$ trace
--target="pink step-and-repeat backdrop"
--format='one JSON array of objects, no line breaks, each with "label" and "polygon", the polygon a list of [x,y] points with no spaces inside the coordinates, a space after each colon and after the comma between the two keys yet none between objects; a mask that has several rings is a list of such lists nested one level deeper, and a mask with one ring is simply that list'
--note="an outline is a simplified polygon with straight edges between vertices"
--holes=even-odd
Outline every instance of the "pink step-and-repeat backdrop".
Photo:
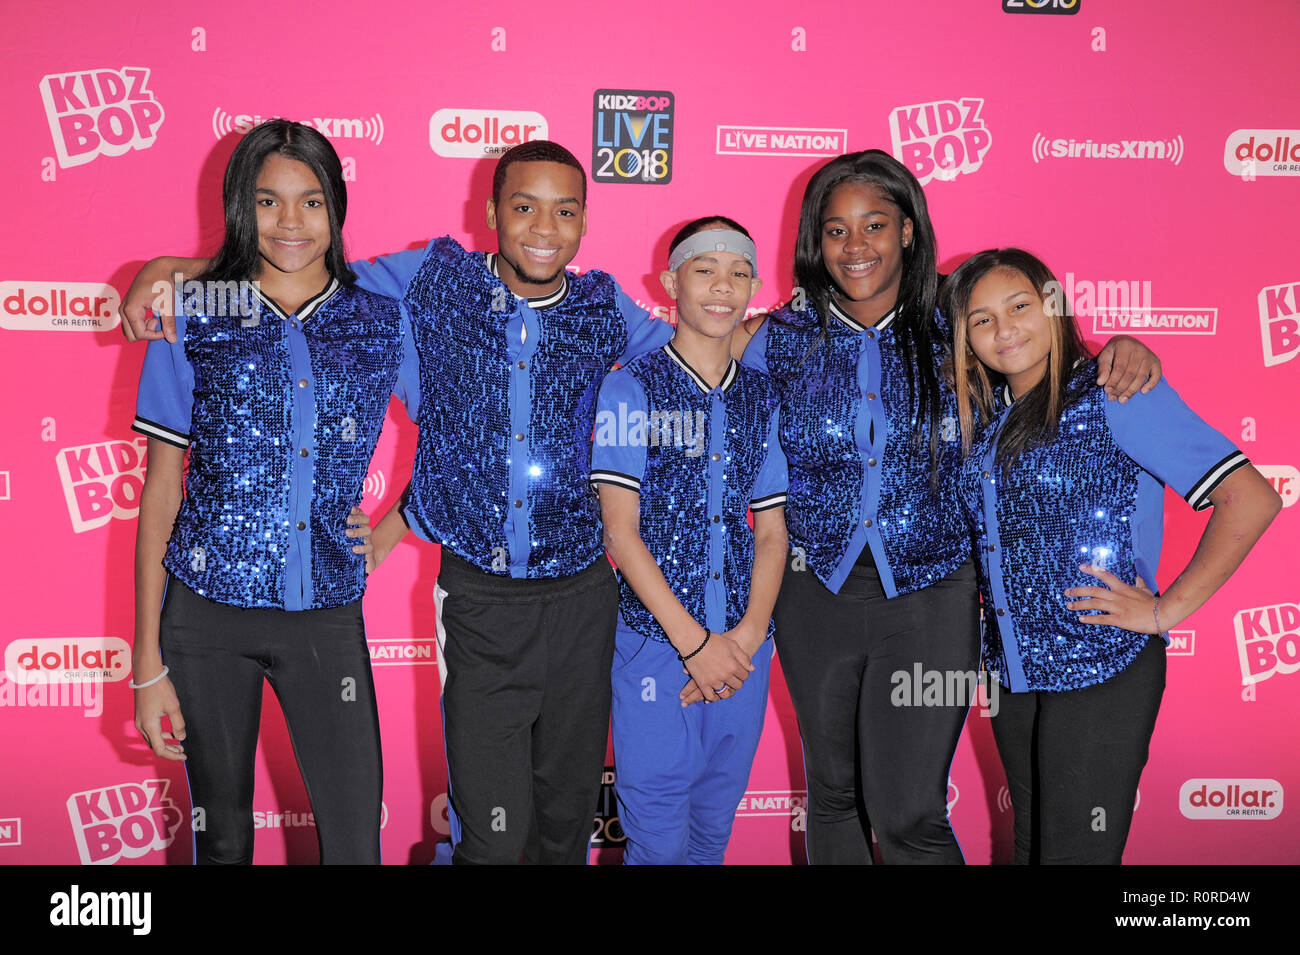
[{"label": "pink step-and-repeat backdrop", "polygon": [[[611,270],[632,295],[667,319],[669,306],[656,280],[672,233],[686,218],[724,212],[754,231],[767,281],[759,307],[787,298],[799,199],[812,171],[833,154],[877,146],[905,161],[926,185],[945,271],[982,248],[1017,243],[1041,254],[1063,279],[1094,345],[1121,331],[1139,336],[1162,356],[1168,378],[1206,419],[1245,449],[1288,505],[1233,580],[1171,636],[1168,686],[1128,843],[1127,862],[1300,862],[1300,757],[1293,737],[1300,722],[1300,590],[1297,586],[1300,308],[1300,88],[1293,76],[1300,7],[1288,0],[1135,3],[1116,0],[947,0],[927,3],[751,2],[378,4],[320,2],[300,10],[258,2],[11,5],[2,16],[5,222],[0,279],[0,513],[9,543],[0,556],[5,599],[0,621],[0,863],[162,864],[188,860],[190,809],[183,769],[155,759],[133,731],[129,669],[134,525],[144,470],[143,439],[129,431],[144,346],[124,345],[115,309],[138,265],[153,254],[211,252],[221,235],[220,177],[235,142],[257,121],[279,115],[314,123],[338,148],[350,181],[349,251],[356,257],[419,246],[436,233],[492,249],[482,216],[496,153],[522,139],[547,137],[566,144],[589,166],[589,231],[575,265]],[[384,735],[386,862],[425,863],[448,830],[432,596],[440,557],[435,547],[404,543],[372,582],[365,604]],[[730,863],[802,862],[805,793],[795,719],[778,671],[759,754],[737,816]],[[971,863],[1009,861],[1011,811],[986,712],[971,710],[948,786],[952,822]],[[267,693],[255,801],[258,863],[313,862],[317,854],[309,808],[278,707]],[[367,483],[367,509],[386,510],[406,481],[416,431],[395,403]],[[1189,560],[1205,521],[1170,494],[1162,585]],[[622,834],[608,784],[593,824],[598,861],[617,861]]]}]

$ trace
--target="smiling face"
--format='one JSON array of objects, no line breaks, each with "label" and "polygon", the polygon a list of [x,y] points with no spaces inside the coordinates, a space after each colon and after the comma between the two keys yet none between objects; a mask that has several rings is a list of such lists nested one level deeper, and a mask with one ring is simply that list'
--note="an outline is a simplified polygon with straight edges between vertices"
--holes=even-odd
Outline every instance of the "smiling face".
[{"label": "smiling face", "polygon": [[974,286],[967,311],[968,344],[978,359],[990,369],[1005,376],[1014,396],[1019,397],[1039,382],[1047,370],[1055,336],[1052,319],[1045,310],[1042,296],[1023,273],[1016,269],[1003,267],[992,270]]},{"label": "smiling face", "polygon": [[870,183],[850,181],[839,184],[832,192],[822,216],[821,251],[827,273],[840,291],[840,304],[853,318],[866,325],[873,324],[893,308],[897,299],[904,268],[904,248],[912,239],[912,222],[880,188]]},{"label": "smiling face", "polygon": [[744,320],[748,305],[763,283],[754,274],[754,267],[741,255],[724,251],[711,251],[692,257],[673,271],[663,271],[660,277],[667,294],[676,301],[679,323],[705,337],[719,339],[728,337],[739,323]]},{"label": "smiling face", "polygon": [[489,200],[487,207],[487,225],[498,233],[498,267],[501,279],[513,293],[526,297],[539,297],[557,290],[562,283],[563,271],[576,255],[586,228],[583,175],[581,170],[556,162],[526,161],[509,164],[498,199]]},{"label": "smiling face", "polygon": [[330,223],[324,195],[319,181],[307,164],[272,152],[263,163],[256,183],[256,203],[259,252],[263,262],[260,277],[264,279],[290,276],[304,282],[324,282],[327,274],[325,255],[330,246]]}]

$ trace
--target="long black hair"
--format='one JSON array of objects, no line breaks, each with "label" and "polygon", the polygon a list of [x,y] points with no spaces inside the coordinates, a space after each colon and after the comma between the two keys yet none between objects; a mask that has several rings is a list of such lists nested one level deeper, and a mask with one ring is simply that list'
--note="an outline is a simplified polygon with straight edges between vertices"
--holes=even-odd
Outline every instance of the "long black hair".
[{"label": "long black hair", "polygon": [[953,375],[964,452],[969,453],[976,424],[991,421],[1005,377],[981,364],[970,347],[967,323],[971,298],[978,282],[994,271],[1005,270],[1021,274],[1040,297],[1046,314],[1051,321],[1052,343],[1047,372],[1038,383],[1015,402],[999,439],[997,461],[1004,470],[1010,468],[1025,449],[1049,443],[1057,436],[1061,412],[1096,381],[1093,375],[1074,375],[1076,363],[1092,357],[1068,305],[1060,282],[1041,260],[1021,248],[989,249],[972,256],[948,276],[944,284],[941,307],[950,319],[954,330]]},{"label": "long black hair", "polygon": [[848,181],[876,186],[912,223],[912,242],[902,249],[903,272],[895,309],[895,334],[904,359],[908,388],[909,402],[918,419],[928,423],[930,461],[937,464],[942,385],[934,361],[935,349],[947,345],[935,320],[938,283],[936,242],[924,194],[916,177],[891,155],[877,149],[838,156],[819,169],[807,186],[802,202],[794,259],[795,284],[815,307],[824,334],[828,325],[830,301],[838,294],[822,255],[822,225],[826,209],[835,188]]},{"label": "long black hair", "polygon": [[273,153],[302,162],[309,167],[320,183],[330,223],[330,245],[325,255],[325,267],[333,277],[346,284],[355,283],[355,275],[347,264],[342,234],[347,205],[346,189],[340,160],[333,147],[321,133],[307,125],[283,119],[273,119],[257,125],[245,134],[230,157],[223,182],[225,233],[222,245],[202,277],[222,281],[252,279],[260,269],[259,239],[256,205],[256,185],[263,163]]}]

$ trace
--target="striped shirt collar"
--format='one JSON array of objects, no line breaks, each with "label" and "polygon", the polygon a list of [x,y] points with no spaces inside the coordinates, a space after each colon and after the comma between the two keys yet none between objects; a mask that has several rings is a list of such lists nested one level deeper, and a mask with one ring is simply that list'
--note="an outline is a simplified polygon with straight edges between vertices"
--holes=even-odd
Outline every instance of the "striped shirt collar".
[{"label": "striped shirt collar", "polygon": [[[684,358],[673,346],[671,341],[663,346],[663,351],[680,367],[684,370],[702,392],[708,394],[713,390],[706,381]],[[730,361],[718,387],[722,392],[726,392],[738,377],[738,364],[733,357]]]},{"label": "striped shirt collar", "polygon": [[[336,278],[331,277],[326,286],[319,292],[301,304],[293,315],[304,322],[339,290],[341,286]],[[253,282],[252,287],[258,299],[268,308],[283,320],[287,320],[293,316],[286,312],[273,300],[261,291],[260,284]]]},{"label": "striped shirt collar", "polygon": [[[540,297],[532,298],[516,295],[516,298],[525,299],[529,307],[535,310],[551,307],[558,304],[566,298],[569,292],[570,284],[567,270],[562,270],[563,282],[557,290]],[[500,278],[498,267],[498,253],[486,253],[486,264],[494,276]]]},{"label": "striped shirt collar", "polygon": [[[838,303],[835,298],[830,298],[829,312],[843,324],[855,331],[864,331],[869,328],[848,314]],[[892,309],[871,327],[882,332],[892,324],[895,318],[895,310]]]}]

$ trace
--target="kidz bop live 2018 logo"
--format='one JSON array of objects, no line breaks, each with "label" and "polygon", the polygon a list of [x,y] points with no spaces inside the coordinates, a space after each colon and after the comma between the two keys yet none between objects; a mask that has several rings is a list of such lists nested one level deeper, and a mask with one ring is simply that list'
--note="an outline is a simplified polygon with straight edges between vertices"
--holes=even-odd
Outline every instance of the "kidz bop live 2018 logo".
[{"label": "kidz bop live 2018 logo", "polygon": [[911,170],[922,185],[936,178],[948,181],[963,173],[969,174],[978,170],[991,144],[991,133],[986,127],[980,115],[984,106],[983,98],[964,98],[958,101],[947,100],[897,107],[891,111],[889,119],[894,156]]},{"label": "kidz bop live 2018 logo", "polygon": [[39,85],[60,167],[66,168],[87,163],[100,155],[119,156],[131,149],[143,149],[152,146],[166,114],[148,87],[150,69],[135,66],[45,75]]},{"label": "kidz bop live 2018 logo", "polygon": [[673,94],[665,91],[599,89],[594,95],[592,179],[596,182],[653,184],[668,184],[672,179],[673,135],[675,100]]}]

